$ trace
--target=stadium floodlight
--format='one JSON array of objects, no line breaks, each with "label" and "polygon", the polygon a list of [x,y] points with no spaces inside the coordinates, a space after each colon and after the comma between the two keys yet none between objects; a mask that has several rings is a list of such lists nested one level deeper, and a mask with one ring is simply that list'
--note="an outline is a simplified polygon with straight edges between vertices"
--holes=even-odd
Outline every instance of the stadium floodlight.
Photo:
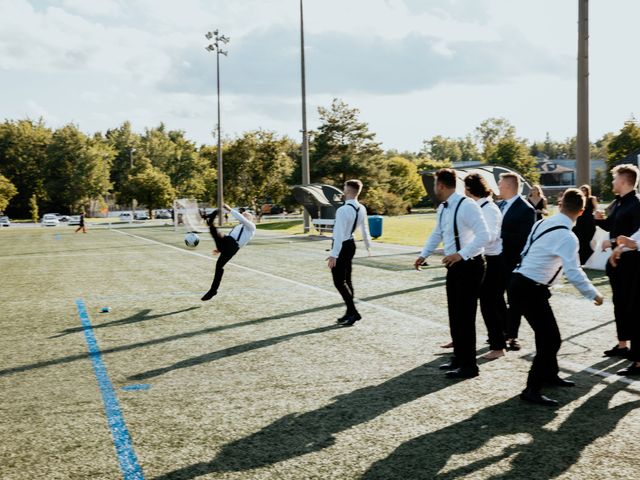
[{"label": "stadium floodlight", "polygon": [[219,60],[220,54],[227,56],[229,51],[220,49],[220,43],[225,45],[229,43],[229,37],[220,34],[219,30],[217,29],[212,32],[206,32],[205,37],[210,40],[214,41],[206,47],[206,51],[216,52],[217,88],[217,144],[218,190],[217,194],[218,218],[218,222],[220,226],[223,224],[223,207],[224,203],[223,194],[223,169],[222,158],[220,106],[220,65]]}]

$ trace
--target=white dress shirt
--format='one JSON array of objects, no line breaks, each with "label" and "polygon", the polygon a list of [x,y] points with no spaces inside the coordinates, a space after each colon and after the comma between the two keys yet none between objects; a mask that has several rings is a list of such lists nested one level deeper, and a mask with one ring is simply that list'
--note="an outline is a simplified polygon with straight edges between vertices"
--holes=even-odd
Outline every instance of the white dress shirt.
[{"label": "white dress shirt", "polygon": [[501,212],[503,217],[504,217],[509,209],[517,199],[517,198],[522,197],[518,194],[514,195],[514,196],[507,200],[503,200],[504,203],[502,207],[499,208]]},{"label": "white dress shirt", "polygon": [[353,198],[345,202],[345,204],[337,209],[333,231],[333,245],[330,257],[338,258],[344,241],[348,240],[353,238],[353,226],[356,221],[356,211],[353,207],[358,208],[356,228],[360,227],[363,240],[367,249],[371,248],[371,241],[369,233],[367,229],[367,217],[366,208]]},{"label": "white dress shirt", "polygon": [[[477,203],[471,199],[454,192],[447,200],[439,205],[437,212],[437,222],[421,253],[422,257],[426,258],[431,255],[438,245],[443,242],[445,255],[460,254],[464,260],[480,255],[484,252],[484,247],[489,240],[489,232],[483,216]],[[461,250],[457,250],[455,238],[453,221],[456,208],[460,201],[464,201],[458,210],[457,219],[457,225]]]},{"label": "white dress shirt", "polygon": [[501,234],[502,214],[499,208],[491,198],[487,197],[488,198],[481,198],[477,200],[478,205],[482,213],[488,229],[489,235],[489,239],[484,248],[486,256],[498,256],[502,251],[502,241]]},{"label": "white dress shirt", "polygon": [[[573,221],[564,214],[560,213],[552,217],[535,223],[524,247],[523,254],[531,247],[519,266],[514,271],[540,284],[547,285],[554,279],[553,283],[558,282],[560,277],[557,273],[562,267],[566,277],[580,292],[584,296],[592,300],[599,294],[598,290],[593,286],[580,266],[578,253],[579,247],[578,239],[572,231]],[[567,227],[567,229],[558,229],[539,237],[546,230],[559,225]],[[532,235],[539,240],[535,240],[531,245]]]},{"label": "white dress shirt", "polygon": [[246,218],[240,213],[233,208],[231,211],[232,216],[238,220],[241,223],[232,228],[228,235],[235,239],[237,242],[239,247],[242,247],[248,243],[253,237],[256,231],[256,225],[252,222]]}]

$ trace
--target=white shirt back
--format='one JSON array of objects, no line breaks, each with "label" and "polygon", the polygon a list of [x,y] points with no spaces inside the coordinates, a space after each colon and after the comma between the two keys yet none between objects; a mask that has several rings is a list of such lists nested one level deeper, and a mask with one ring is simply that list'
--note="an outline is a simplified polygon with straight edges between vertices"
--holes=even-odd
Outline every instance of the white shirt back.
[{"label": "white shirt back", "polygon": [[[337,209],[333,230],[333,245],[331,253],[332,257],[337,258],[342,248],[342,243],[347,240],[353,238],[354,221],[356,225],[356,229],[360,226],[363,240],[367,249],[370,249],[371,245],[370,236],[367,227],[367,217],[366,208],[354,199],[346,200],[345,204]],[[356,209],[358,210],[356,215]]]}]

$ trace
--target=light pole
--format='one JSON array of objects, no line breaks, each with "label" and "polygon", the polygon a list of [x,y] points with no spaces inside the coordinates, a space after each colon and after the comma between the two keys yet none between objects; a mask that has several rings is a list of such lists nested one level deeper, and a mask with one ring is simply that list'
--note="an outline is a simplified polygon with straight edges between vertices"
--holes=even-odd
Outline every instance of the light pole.
[{"label": "light pole", "polygon": [[589,127],[589,70],[588,47],[589,38],[588,29],[588,0],[579,0],[578,21],[578,64],[577,107],[576,172],[577,185],[590,184],[590,160]]},{"label": "light pole", "polygon": [[217,82],[217,150],[218,186],[217,193],[218,215],[219,226],[222,226],[223,222],[223,170],[222,155],[221,132],[220,105],[220,75],[219,58],[220,54],[227,56],[228,51],[221,49],[221,44],[226,45],[229,41],[229,37],[220,34],[217,28],[215,31],[206,33],[205,37],[209,40],[213,39],[213,43],[209,44],[206,48],[207,51],[216,52]]},{"label": "light pole", "polygon": [[[306,116],[306,86],[305,63],[304,38],[303,4],[303,0],[300,0],[300,24],[301,58],[301,79],[302,101],[302,162],[301,169],[303,186],[310,184],[309,150]],[[304,228],[304,232],[308,233],[310,229],[310,217],[306,209],[303,206]]]},{"label": "light pole", "polygon": [[[132,174],[133,166],[133,153],[137,150],[133,147],[129,147],[130,167],[130,174]],[[132,209],[131,214],[130,223],[132,223],[135,215],[135,200],[136,199],[132,198]]]}]

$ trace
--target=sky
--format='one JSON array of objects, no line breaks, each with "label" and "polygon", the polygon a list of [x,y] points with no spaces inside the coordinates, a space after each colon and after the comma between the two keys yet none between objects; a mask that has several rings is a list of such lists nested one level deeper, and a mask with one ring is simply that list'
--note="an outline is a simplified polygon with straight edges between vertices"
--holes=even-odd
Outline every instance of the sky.
[{"label": "sky", "polygon": [[[220,56],[222,132],[227,138],[260,128],[300,139],[301,120],[299,0],[0,0],[0,119],[42,118],[53,128],[72,122],[88,133],[108,130],[128,119],[138,133],[164,122],[167,128],[185,130],[187,137],[201,145],[216,142],[212,132],[216,127],[216,55],[206,50],[205,32],[218,29],[230,38],[227,57]],[[385,149],[419,151],[423,141],[436,135],[460,137],[470,133],[487,117],[505,117],[516,126],[519,137],[542,141],[547,133],[560,141],[576,133],[577,21],[578,0],[304,0],[308,129],[319,126],[317,109],[338,98],[355,107]],[[640,116],[640,101],[637,20],[640,16],[640,0],[590,0],[590,137],[593,142],[608,131],[618,131],[633,115]]]}]

